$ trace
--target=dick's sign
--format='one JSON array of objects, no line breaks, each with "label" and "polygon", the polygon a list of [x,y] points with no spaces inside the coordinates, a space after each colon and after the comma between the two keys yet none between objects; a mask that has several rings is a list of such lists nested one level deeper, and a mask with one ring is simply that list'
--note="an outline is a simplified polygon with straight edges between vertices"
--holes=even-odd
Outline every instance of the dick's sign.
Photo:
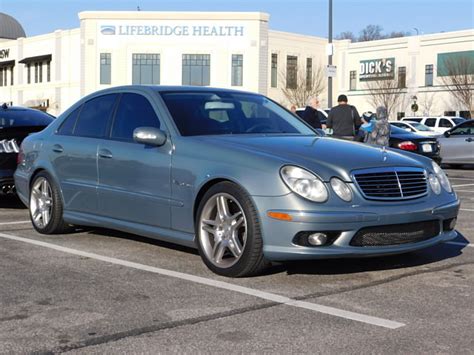
[{"label": "dick's sign", "polygon": [[364,81],[386,79],[394,79],[395,63],[395,58],[385,58],[383,59],[376,59],[360,61],[359,81]]}]

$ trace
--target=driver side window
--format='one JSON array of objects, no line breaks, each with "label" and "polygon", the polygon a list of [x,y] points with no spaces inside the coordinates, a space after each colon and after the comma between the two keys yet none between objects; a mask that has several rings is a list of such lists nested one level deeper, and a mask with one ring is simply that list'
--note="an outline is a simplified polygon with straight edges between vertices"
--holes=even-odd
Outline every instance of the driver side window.
[{"label": "driver side window", "polygon": [[472,122],[467,122],[459,126],[453,130],[451,131],[451,135],[455,136],[462,135],[474,135],[474,121]]}]

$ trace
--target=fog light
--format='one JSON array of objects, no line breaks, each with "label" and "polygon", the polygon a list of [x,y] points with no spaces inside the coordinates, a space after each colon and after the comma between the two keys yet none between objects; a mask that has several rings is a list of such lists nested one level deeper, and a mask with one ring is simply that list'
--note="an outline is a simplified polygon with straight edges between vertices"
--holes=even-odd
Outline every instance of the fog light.
[{"label": "fog light", "polygon": [[446,231],[451,231],[455,229],[455,227],[457,220],[456,218],[452,218],[443,221],[443,230]]},{"label": "fog light", "polygon": [[310,245],[319,246],[324,245],[327,241],[327,235],[323,233],[314,233],[308,236],[308,242]]}]

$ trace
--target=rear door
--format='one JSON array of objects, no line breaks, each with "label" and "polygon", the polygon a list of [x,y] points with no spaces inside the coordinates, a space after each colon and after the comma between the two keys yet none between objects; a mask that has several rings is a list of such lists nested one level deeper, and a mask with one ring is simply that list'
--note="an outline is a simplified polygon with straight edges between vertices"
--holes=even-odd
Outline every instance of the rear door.
[{"label": "rear door", "polygon": [[91,213],[97,213],[97,184],[98,180],[97,163],[97,152],[99,141],[105,137],[107,124],[116,103],[117,94],[109,94],[93,98],[74,110],[65,120],[58,130],[48,143],[49,152],[54,171],[62,190],[66,210]]},{"label": "rear door", "polygon": [[172,145],[169,139],[163,146],[159,147],[136,143],[133,139],[133,130],[138,127],[153,127],[165,130],[149,99],[141,94],[135,93],[122,93],[111,128],[109,139],[101,142],[98,148],[99,192],[99,213],[104,216],[140,224],[162,227],[166,228],[170,226],[170,170]]}]

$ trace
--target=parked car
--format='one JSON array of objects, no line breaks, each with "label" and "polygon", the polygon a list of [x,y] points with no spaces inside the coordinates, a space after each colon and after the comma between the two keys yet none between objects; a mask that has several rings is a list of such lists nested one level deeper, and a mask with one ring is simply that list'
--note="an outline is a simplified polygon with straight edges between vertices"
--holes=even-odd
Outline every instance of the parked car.
[{"label": "parked car", "polygon": [[431,159],[440,164],[442,160],[440,153],[440,145],[436,137],[429,137],[409,132],[392,124],[389,142],[390,147],[423,155]]},{"label": "parked car", "polygon": [[439,135],[439,133],[431,129],[427,126],[421,123],[413,121],[394,121],[389,123],[392,125],[402,129],[406,131],[421,135],[430,137]]},{"label": "parked car", "polygon": [[10,194],[14,194],[15,190],[13,176],[15,170],[17,165],[17,157],[20,145],[24,138],[31,133],[40,131],[53,121],[53,116],[38,110],[21,107],[10,107],[5,104],[0,107],[0,195]]},{"label": "parked car", "polygon": [[402,154],[392,150],[319,136],[306,124],[282,107],[262,95],[224,89],[178,86],[130,86],[105,89],[81,99],[44,130],[23,140],[15,180],[20,198],[28,206],[34,228],[41,234],[64,233],[70,224],[106,227],[139,234],[197,248],[205,264],[215,273],[233,277],[251,275],[262,271],[269,261],[343,257],[359,257],[403,253],[428,247],[457,237],[454,228],[459,208],[459,201],[443,171],[431,160],[416,154]]},{"label": "parked car", "polygon": [[457,167],[466,164],[474,164],[474,120],[468,120],[447,131],[441,136],[438,139],[441,145],[441,155],[443,162]]},{"label": "parked car", "polygon": [[[328,114],[329,110],[316,109],[323,115],[319,117],[324,117],[324,119],[320,119],[321,124],[324,125],[325,125],[328,117]],[[296,114],[301,118],[303,118],[303,113],[304,115],[305,108],[297,108],[296,110]]]},{"label": "parked car", "polygon": [[461,117],[445,116],[438,117],[403,117],[401,121],[409,121],[422,123],[432,129],[436,132],[443,133],[453,127],[460,123],[465,121],[465,119]]}]

